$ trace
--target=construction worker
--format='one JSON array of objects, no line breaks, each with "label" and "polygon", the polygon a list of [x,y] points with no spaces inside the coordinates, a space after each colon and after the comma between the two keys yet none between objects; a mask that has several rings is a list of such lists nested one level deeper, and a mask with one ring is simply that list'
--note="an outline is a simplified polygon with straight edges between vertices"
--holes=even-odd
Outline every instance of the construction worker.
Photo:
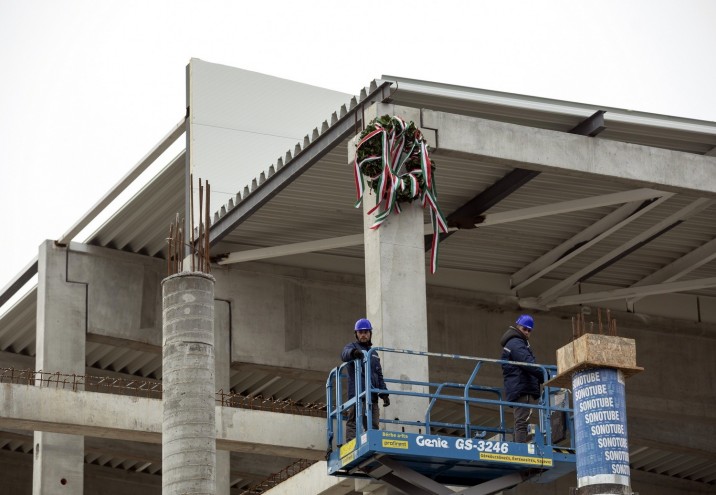
[{"label": "construction worker", "polygon": [[[355,365],[359,365],[361,380],[361,390],[365,390],[365,370],[363,360],[372,346],[371,340],[373,328],[369,319],[361,318],[354,324],[354,331],[355,341],[348,343],[344,348],[341,354],[342,361],[350,363],[345,367],[348,374],[348,395],[349,399],[356,395],[355,372]],[[381,364],[378,356],[375,352],[371,357],[371,386],[375,388],[386,389]],[[370,405],[372,412],[372,429],[379,429],[379,398],[383,399],[383,406],[387,407],[390,403],[389,397],[387,393],[371,395]],[[356,437],[356,407],[351,407],[346,426],[346,442]],[[364,405],[363,428],[367,429],[367,412]]]},{"label": "construction worker", "polygon": [[[502,366],[506,401],[528,404],[534,404],[540,398],[540,384],[544,382],[543,371],[538,367],[522,366],[505,363]],[[526,313],[518,317],[514,325],[509,327],[502,337],[500,342],[503,347],[501,359],[505,361],[521,362],[535,364],[536,360],[529,343],[529,339],[534,327],[534,318]],[[527,427],[531,413],[533,409],[529,407],[514,407],[514,442],[527,443]]]}]

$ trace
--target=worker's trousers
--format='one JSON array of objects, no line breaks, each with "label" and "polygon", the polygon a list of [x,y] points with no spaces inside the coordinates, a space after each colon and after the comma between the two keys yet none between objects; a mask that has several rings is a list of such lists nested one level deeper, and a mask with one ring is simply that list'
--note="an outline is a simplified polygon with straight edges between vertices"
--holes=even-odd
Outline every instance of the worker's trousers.
[{"label": "worker's trousers", "polygon": [[[523,443],[527,443],[527,428],[531,414],[533,410],[532,408],[524,407],[514,407],[514,442]],[[522,395],[515,402],[530,404],[535,404],[536,400],[528,395]]]},{"label": "worker's trousers", "polygon": [[[346,442],[347,442],[356,437],[356,409],[355,406],[350,409],[346,425]],[[372,404],[372,429],[379,429],[379,405],[377,402]],[[362,420],[364,431],[367,429],[367,414],[364,412]]]}]

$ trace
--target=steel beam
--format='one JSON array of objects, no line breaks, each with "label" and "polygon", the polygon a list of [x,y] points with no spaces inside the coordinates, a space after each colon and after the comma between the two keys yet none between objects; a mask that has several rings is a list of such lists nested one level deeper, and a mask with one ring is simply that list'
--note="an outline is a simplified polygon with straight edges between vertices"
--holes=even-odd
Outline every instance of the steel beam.
[{"label": "steel beam", "polygon": [[184,133],[186,126],[186,120],[184,117],[129,171],[84,215],[62,236],[57,241],[58,244],[67,244],[115,199],[165,151]]},{"label": "steel beam", "polygon": [[[440,233],[440,241],[444,240],[451,236],[455,231],[461,228],[466,229],[474,228],[481,215],[490,208],[514,192],[539,174],[540,172],[517,168],[508,173],[450,214],[445,218],[451,231],[444,233]],[[425,250],[429,250],[432,245],[432,228],[427,230],[424,242]]]},{"label": "steel beam", "polygon": [[628,202],[647,200],[663,196],[667,193],[651,189],[645,188],[585,198],[554,203],[515,210],[484,215],[482,221],[475,226],[486,226],[525,220],[547,216],[567,213]]},{"label": "steel beam", "polygon": [[606,127],[604,119],[605,110],[599,110],[583,121],[568,132],[570,133],[593,137],[602,132]]},{"label": "steel beam", "polygon": [[649,296],[650,295],[670,293],[704,289],[716,287],[716,277],[683,281],[649,285],[638,287],[633,287],[573,295],[559,297],[547,302],[539,302],[539,299],[529,298],[521,299],[520,304],[524,307],[551,308],[555,307],[582,304],[590,304],[603,301],[615,300]]},{"label": "steel beam", "polygon": [[[93,220],[160,156],[167,149],[184,133],[186,121],[182,119],[116,184],[86,213],[66,232],[56,242],[62,245],[67,244]],[[12,297],[16,292],[38,272],[37,256],[14,278],[0,292],[0,307]]]},{"label": "steel beam", "polygon": [[662,203],[674,194],[666,192],[663,197],[650,201],[639,201],[627,203],[543,255],[511,276],[512,290],[519,290],[532,283],[599,242]]},{"label": "steel beam", "polygon": [[[642,200],[668,196],[672,194],[650,189],[638,189],[630,191],[626,191],[533,207],[485,215],[478,224],[470,224],[470,228],[480,227],[500,224],[594,208],[621,203],[628,201],[639,201],[632,209],[636,209]],[[269,247],[231,253],[218,258],[216,263],[223,265],[325,250],[354,246],[363,243],[364,234],[356,234],[347,236]],[[425,225],[426,234],[432,235],[432,225]],[[469,220],[475,222],[475,218]]]},{"label": "steel beam", "polygon": [[222,265],[285,256],[310,252],[320,251],[353,246],[363,244],[363,234],[356,234],[347,236],[276,246],[255,249],[230,253],[217,258],[217,263]]},{"label": "steel beam", "polygon": [[447,216],[446,220],[449,226],[464,229],[474,228],[479,219],[482,214],[538,175],[539,172],[517,168],[513,170],[478,194],[469,201]]},{"label": "steel beam", "polygon": [[33,260],[14,277],[0,292],[0,308],[11,298],[30,280],[38,273],[38,257],[36,256]]},{"label": "steel beam", "polygon": [[692,216],[702,211],[712,204],[714,200],[700,198],[646,230],[625,243],[586,266],[566,279],[558,283],[540,295],[537,299],[537,305],[549,307],[549,303],[568,290],[577,283],[585,280],[619,260]]},{"label": "steel beam", "polygon": [[[662,283],[675,281],[694,270],[716,258],[716,238],[715,238],[701,246],[632,285],[633,288]],[[644,296],[629,299],[628,304],[632,305],[642,297]]]}]

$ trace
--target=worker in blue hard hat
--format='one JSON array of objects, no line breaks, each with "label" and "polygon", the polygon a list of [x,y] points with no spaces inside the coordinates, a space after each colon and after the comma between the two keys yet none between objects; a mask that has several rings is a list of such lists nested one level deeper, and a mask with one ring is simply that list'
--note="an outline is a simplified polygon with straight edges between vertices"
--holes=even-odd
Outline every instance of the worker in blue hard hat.
[{"label": "worker in blue hard hat", "polygon": [[[521,366],[509,363],[502,364],[505,394],[506,401],[528,404],[534,404],[540,398],[540,386],[544,379],[543,373],[540,368],[528,366]],[[529,343],[530,337],[534,328],[534,321],[532,315],[522,314],[517,319],[514,325],[510,326],[499,342],[503,347],[501,359],[505,361],[519,362],[535,364],[536,360]],[[527,427],[531,413],[533,409],[529,407],[514,407],[514,442],[527,443]]]},{"label": "worker in blue hard hat", "polygon": [[[361,317],[354,325],[354,332],[355,340],[346,345],[341,354],[342,361],[350,363],[345,367],[348,374],[348,395],[349,399],[356,395],[355,378],[355,369],[356,363],[361,369],[361,391],[365,386],[365,375],[363,359],[372,346],[371,340],[373,329],[371,322],[367,319]],[[380,360],[377,354],[373,353],[370,360],[371,372],[370,382],[373,388],[386,389]],[[390,403],[388,393],[375,394],[371,394],[369,407],[371,407],[372,415],[371,427],[378,430],[380,417],[379,404],[379,398],[383,399],[383,406],[387,407]],[[349,412],[346,428],[346,441],[356,437],[356,408],[352,407]],[[364,413],[368,410],[364,407],[363,426],[367,430],[367,417]]]}]

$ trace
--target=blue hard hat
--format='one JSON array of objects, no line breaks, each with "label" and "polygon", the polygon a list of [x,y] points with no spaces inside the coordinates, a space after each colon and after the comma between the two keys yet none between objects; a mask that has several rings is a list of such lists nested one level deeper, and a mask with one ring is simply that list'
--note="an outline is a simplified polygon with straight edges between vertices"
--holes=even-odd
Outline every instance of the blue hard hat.
[{"label": "blue hard hat", "polygon": [[519,325],[529,329],[530,330],[532,330],[534,326],[534,321],[532,316],[527,314],[521,314],[517,319],[515,323],[517,325]]},{"label": "blue hard hat", "polygon": [[363,330],[367,330],[372,331],[373,328],[370,321],[368,319],[362,318],[358,320],[357,320],[355,324],[354,331]]}]

